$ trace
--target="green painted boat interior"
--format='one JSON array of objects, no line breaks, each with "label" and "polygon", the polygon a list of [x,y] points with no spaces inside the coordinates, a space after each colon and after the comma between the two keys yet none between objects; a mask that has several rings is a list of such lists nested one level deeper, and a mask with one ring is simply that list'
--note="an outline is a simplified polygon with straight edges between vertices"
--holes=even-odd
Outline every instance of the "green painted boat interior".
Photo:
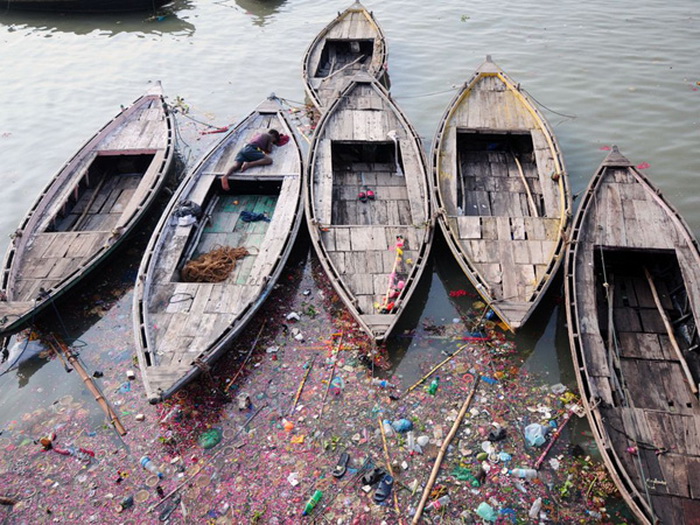
[{"label": "green painted boat interior", "polygon": [[[221,193],[215,194],[209,208],[209,219],[204,225],[200,239],[192,258],[195,258],[220,246],[226,246],[235,248],[242,247],[246,248],[249,254],[238,261],[231,277],[238,284],[244,284],[247,280],[272,219],[279,196],[279,184],[266,185],[265,190],[278,190],[262,193],[237,193],[235,188],[231,193]],[[260,219],[250,221],[242,220],[245,215],[257,217]],[[262,219],[263,215],[267,220]]]}]

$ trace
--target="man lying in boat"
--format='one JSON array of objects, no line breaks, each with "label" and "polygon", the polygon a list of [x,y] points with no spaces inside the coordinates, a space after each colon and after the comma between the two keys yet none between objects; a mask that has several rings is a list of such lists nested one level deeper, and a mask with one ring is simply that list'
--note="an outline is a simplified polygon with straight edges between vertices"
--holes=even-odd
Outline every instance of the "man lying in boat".
[{"label": "man lying in boat", "polygon": [[269,155],[273,145],[278,145],[280,142],[280,135],[278,131],[274,129],[270,129],[263,133],[256,134],[251,141],[246,144],[237,154],[234,162],[232,166],[221,180],[223,190],[229,191],[228,177],[240,169],[241,173],[251,167],[268,165],[274,162]]}]

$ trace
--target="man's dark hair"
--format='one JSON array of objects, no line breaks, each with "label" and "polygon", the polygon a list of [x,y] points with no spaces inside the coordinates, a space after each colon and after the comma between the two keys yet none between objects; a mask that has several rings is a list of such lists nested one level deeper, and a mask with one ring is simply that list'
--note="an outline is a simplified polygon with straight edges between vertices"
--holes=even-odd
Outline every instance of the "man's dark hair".
[{"label": "man's dark hair", "polygon": [[271,129],[267,132],[274,138],[275,142],[275,143],[279,142],[280,137],[280,133],[275,129]]}]

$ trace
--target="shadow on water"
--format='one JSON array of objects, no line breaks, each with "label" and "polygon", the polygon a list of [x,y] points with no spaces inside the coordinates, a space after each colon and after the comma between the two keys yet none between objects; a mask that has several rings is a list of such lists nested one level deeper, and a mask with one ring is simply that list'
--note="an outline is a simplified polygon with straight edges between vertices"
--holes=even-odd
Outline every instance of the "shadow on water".
[{"label": "shadow on water", "polygon": [[24,31],[29,30],[33,33],[46,34],[60,33],[80,35],[85,35],[98,32],[108,36],[112,36],[122,33],[162,34],[171,34],[179,36],[192,36],[195,31],[195,26],[178,16],[178,12],[192,9],[191,0],[178,0],[157,10],[155,14],[145,13],[89,14],[74,14],[68,15],[57,13],[14,11],[8,11],[0,9],[0,25],[6,26],[9,31]]},{"label": "shadow on water", "polygon": [[273,16],[277,13],[286,0],[235,0],[236,5],[240,8],[247,14],[251,15],[253,24],[261,27],[269,23],[273,20]]}]

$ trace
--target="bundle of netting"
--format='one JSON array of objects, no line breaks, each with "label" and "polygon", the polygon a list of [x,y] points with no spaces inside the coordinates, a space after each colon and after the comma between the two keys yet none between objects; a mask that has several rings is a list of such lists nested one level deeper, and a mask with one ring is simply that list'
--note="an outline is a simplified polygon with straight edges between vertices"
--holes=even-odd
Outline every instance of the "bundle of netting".
[{"label": "bundle of netting", "polygon": [[217,246],[209,252],[201,255],[185,264],[181,272],[181,277],[184,282],[221,282],[226,280],[235,267],[237,260],[249,254],[246,248],[242,247]]}]

